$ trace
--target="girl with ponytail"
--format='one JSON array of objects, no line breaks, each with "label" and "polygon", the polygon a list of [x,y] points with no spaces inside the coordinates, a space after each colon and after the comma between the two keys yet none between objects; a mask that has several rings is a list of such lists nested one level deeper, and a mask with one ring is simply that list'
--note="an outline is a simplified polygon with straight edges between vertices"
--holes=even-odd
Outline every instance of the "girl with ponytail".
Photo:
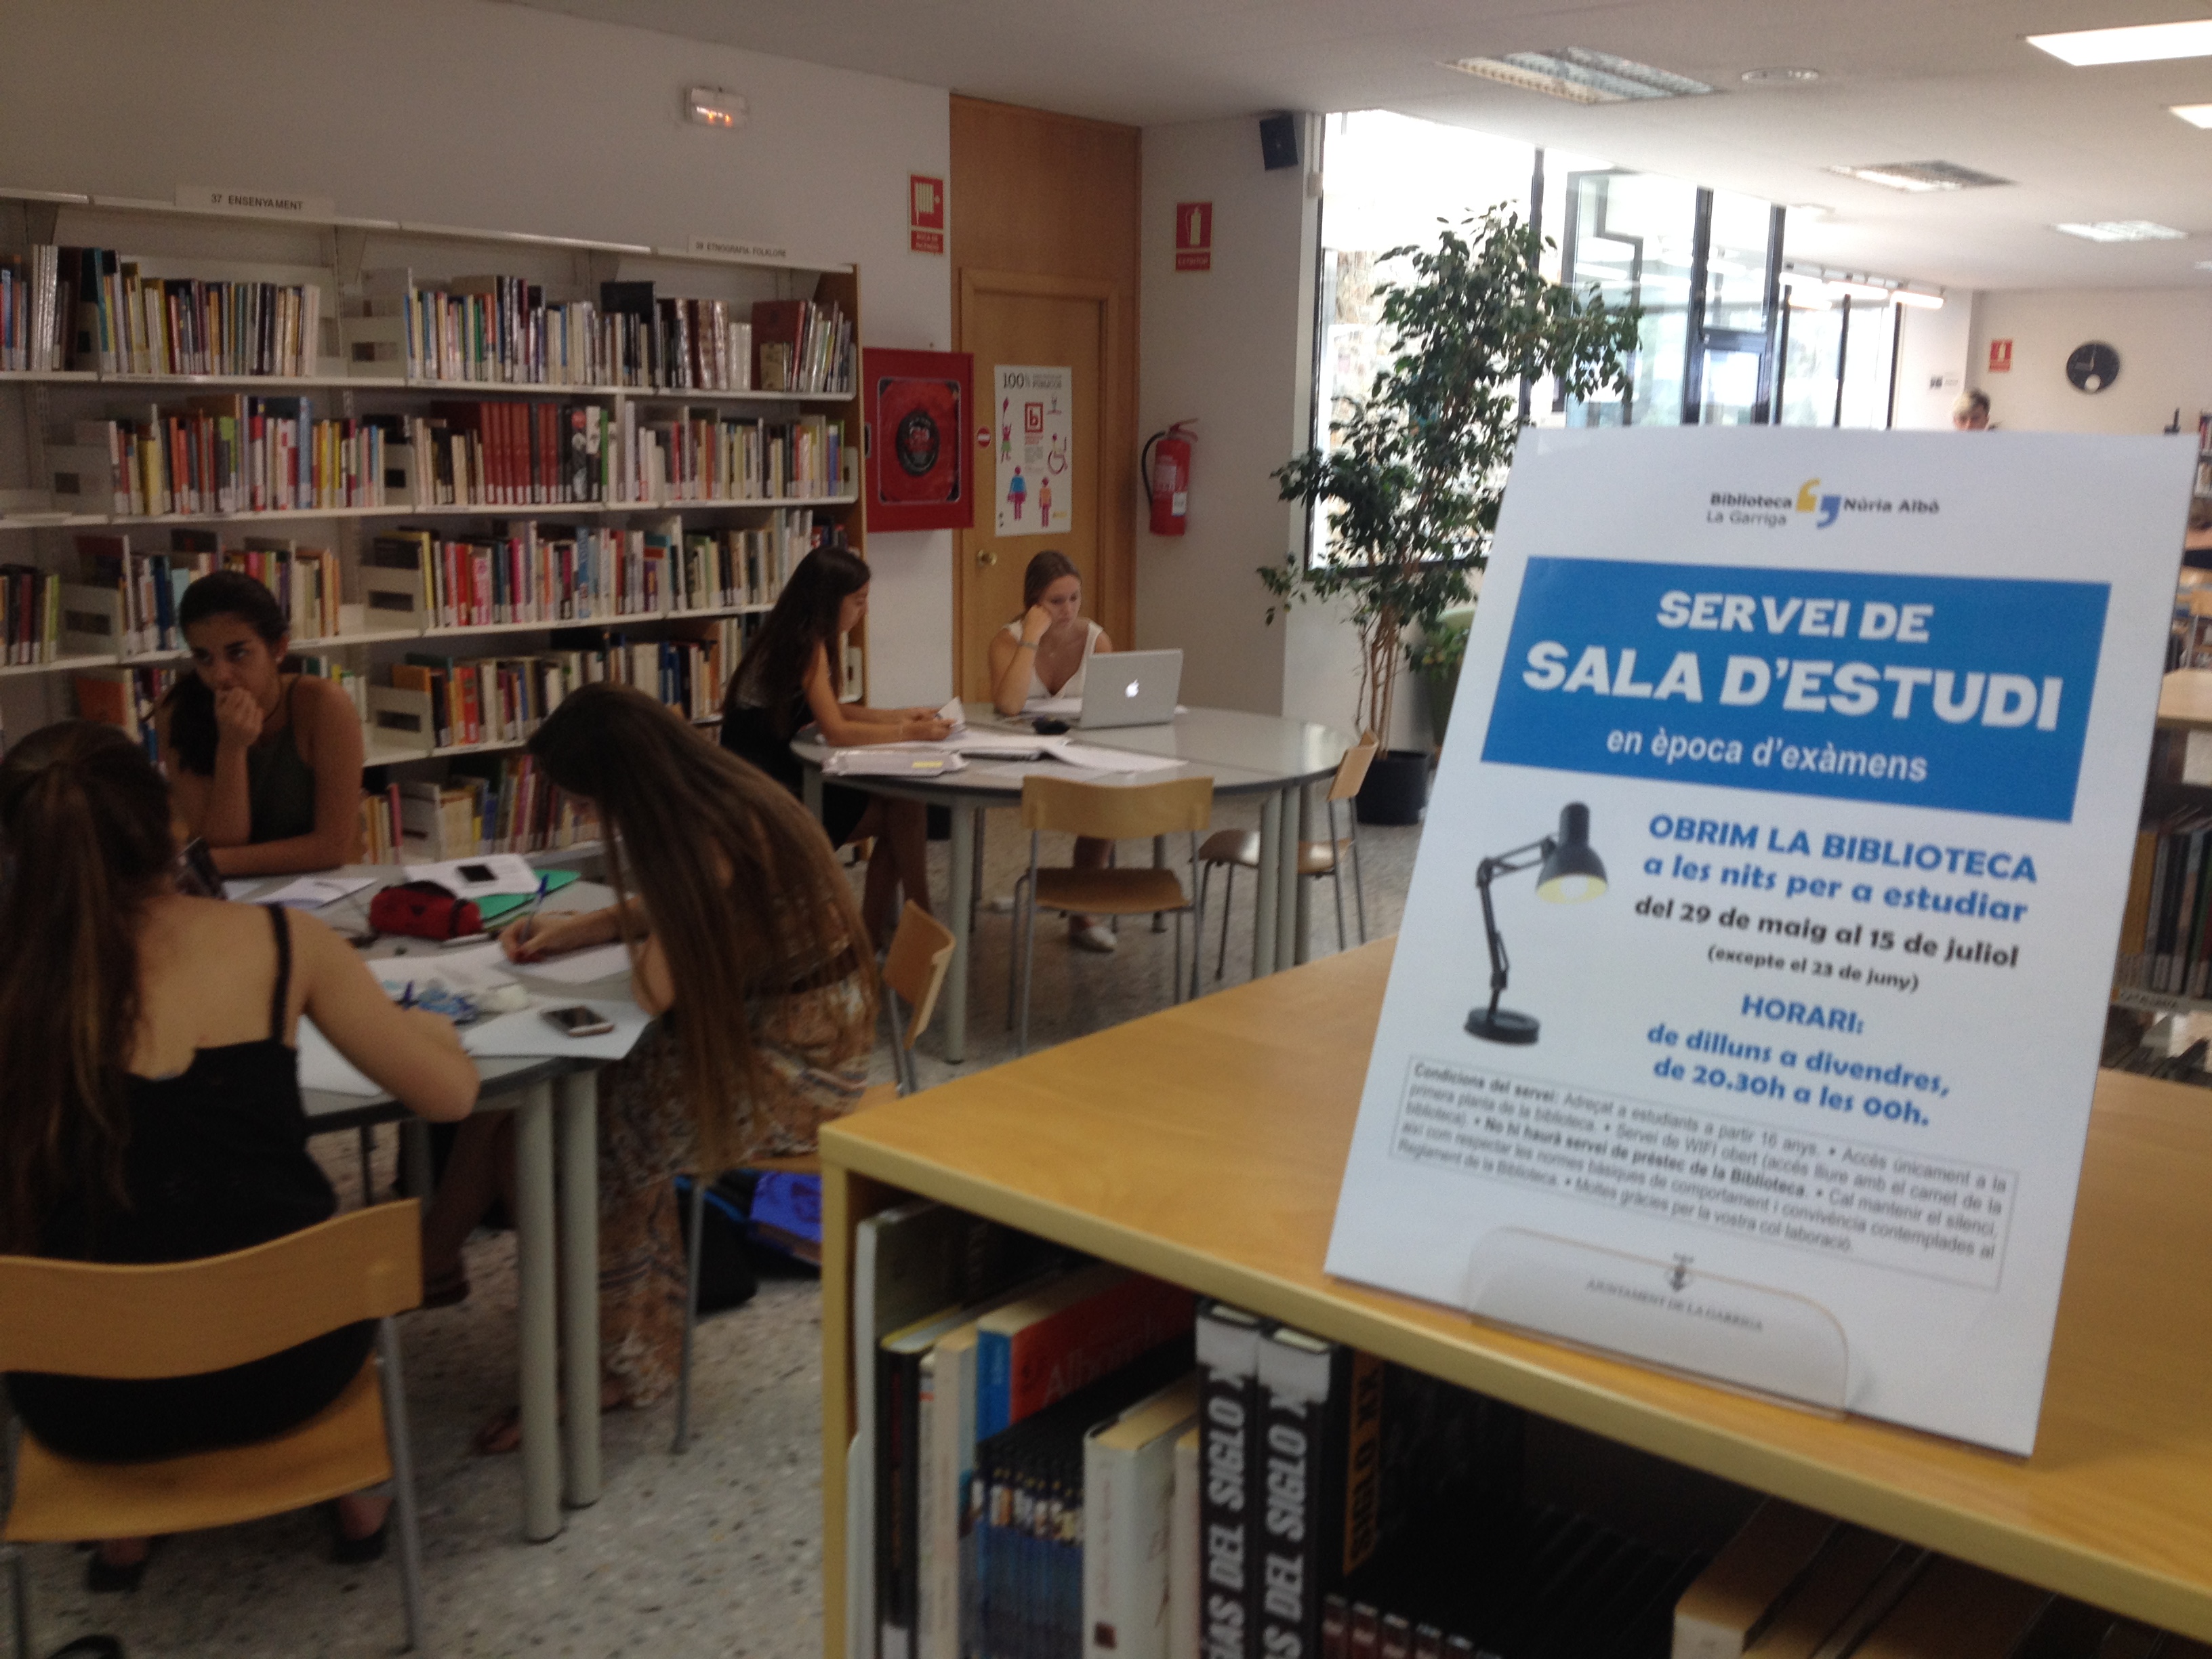
[{"label": "girl with ponytail", "polygon": [[[183,896],[171,876],[176,860],[167,790],[141,749],[115,727],[73,720],[34,732],[0,763],[0,1249],[2,1252],[77,1261],[151,1264],[229,1253],[315,1224],[335,1212],[333,1190],[307,1149],[293,1035],[304,1012],[357,1067],[427,1118],[461,1118],[473,1105],[477,1077],[448,1023],[393,1006],[344,940],[308,915]],[[78,1459],[141,1461],[265,1439],[307,1419],[338,1396],[367,1360],[373,1328],[347,1327],[250,1364],[200,1376],[140,1382],[18,1373],[5,1379],[18,1418],[51,1450]],[[353,1559],[380,1540],[384,1500],[341,1499],[339,1554]],[[130,1589],[143,1569],[146,1540],[119,1540],[93,1556],[91,1588]]]}]

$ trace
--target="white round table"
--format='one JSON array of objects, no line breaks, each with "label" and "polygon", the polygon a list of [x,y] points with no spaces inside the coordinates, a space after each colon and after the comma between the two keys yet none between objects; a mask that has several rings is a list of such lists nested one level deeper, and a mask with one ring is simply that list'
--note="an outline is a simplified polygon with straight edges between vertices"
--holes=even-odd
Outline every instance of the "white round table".
[{"label": "white round table", "polygon": [[[1121,787],[1187,776],[1210,776],[1217,796],[1259,795],[1263,798],[1253,972],[1255,978],[1305,960],[1309,927],[1308,894],[1297,877],[1299,841],[1315,839],[1315,805],[1310,786],[1331,777],[1353,739],[1321,724],[1235,710],[1196,708],[1180,710],[1171,723],[1069,732],[1082,745],[1176,759],[1176,767],[1128,773],[1077,771],[1051,759],[1017,761],[971,757],[963,769],[924,780],[846,775],[830,780],[872,793],[945,806],[951,815],[951,890],[945,917],[957,942],[942,1000],[945,1057],[957,1064],[966,1058],[970,925],[981,842],[980,814],[989,807],[1018,805],[1024,777],[1040,770]],[[804,733],[792,749],[805,768],[806,804],[819,817],[823,761],[837,750]],[[970,731],[1001,732],[1012,730],[988,702],[963,703]]]}]

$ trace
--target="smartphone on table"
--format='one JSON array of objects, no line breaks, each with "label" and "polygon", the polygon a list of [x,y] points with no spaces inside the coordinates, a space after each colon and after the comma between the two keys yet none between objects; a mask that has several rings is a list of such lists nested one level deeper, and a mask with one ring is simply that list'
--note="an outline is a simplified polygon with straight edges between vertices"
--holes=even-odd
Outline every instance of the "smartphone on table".
[{"label": "smartphone on table", "polygon": [[544,1010],[544,1018],[571,1037],[583,1037],[612,1033],[614,1028],[613,1022],[586,1005],[574,1005]]}]

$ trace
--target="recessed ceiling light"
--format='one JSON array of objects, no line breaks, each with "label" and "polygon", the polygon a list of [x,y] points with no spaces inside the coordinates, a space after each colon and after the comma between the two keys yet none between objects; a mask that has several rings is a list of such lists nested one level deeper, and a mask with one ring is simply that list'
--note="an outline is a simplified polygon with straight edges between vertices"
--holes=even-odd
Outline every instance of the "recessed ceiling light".
[{"label": "recessed ceiling light", "polygon": [[1827,171],[1862,181],[1914,193],[2010,185],[2012,181],[1941,160],[1831,167]]},{"label": "recessed ceiling light", "polygon": [[2169,106],[2170,112],[2191,125],[2201,129],[2212,128],[2212,103]]},{"label": "recessed ceiling light", "polygon": [[2189,233],[2152,222],[2136,220],[2061,223],[2052,227],[2062,233],[2097,242],[2106,243],[2186,239]]},{"label": "recessed ceiling light", "polygon": [[1790,214],[1814,220],[1824,219],[1832,216],[1835,210],[1827,204],[1814,203],[1788,204],[1787,210]]},{"label": "recessed ceiling light", "polygon": [[2027,36],[2027,42],[2073,66],[2080,67],[2212,56],[2212,18],[2191,21],[2065,32]]},{"label": "recessed ceiling light", "polygon": [[1820,78],[1820,70],[1802,67],[1763,67],[1745,71],[1740,77],[1743,82],[1758,85],[1791,85],[1809,83]]},{"label": "recessed ceiling light", "polygon": [[1550,52],[1518,52],[1495,58],[1476,57],[1445,62],[1443,67],[1572,102],[1592,105],[1710,94],[1715,88],[1687,77],[1592,49],[1571,47]]}]

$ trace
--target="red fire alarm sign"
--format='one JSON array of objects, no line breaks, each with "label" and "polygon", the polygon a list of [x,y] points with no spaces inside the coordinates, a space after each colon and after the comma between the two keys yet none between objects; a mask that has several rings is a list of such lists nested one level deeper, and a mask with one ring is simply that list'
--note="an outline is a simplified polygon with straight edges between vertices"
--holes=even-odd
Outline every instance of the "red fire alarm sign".
[{"label": "red fire alarm sign", "polygon": [[942,256],[945,252],[945,191],[942,178],[909,175],[909,213],[910,251]]},{"label": "red fire alarm sign", "polygon": [[1179,271],[1206,271],[1211,270],[1212,227],[1212,204],[1208,202],[1188,202],[1176,204],[1175,269]]},{"label": "red fire alarm sign", "polygon": [[1993,339],[1990,342],[1988,373],[2008,373],[2011,368],[2014,341],[2010,338]]}]

